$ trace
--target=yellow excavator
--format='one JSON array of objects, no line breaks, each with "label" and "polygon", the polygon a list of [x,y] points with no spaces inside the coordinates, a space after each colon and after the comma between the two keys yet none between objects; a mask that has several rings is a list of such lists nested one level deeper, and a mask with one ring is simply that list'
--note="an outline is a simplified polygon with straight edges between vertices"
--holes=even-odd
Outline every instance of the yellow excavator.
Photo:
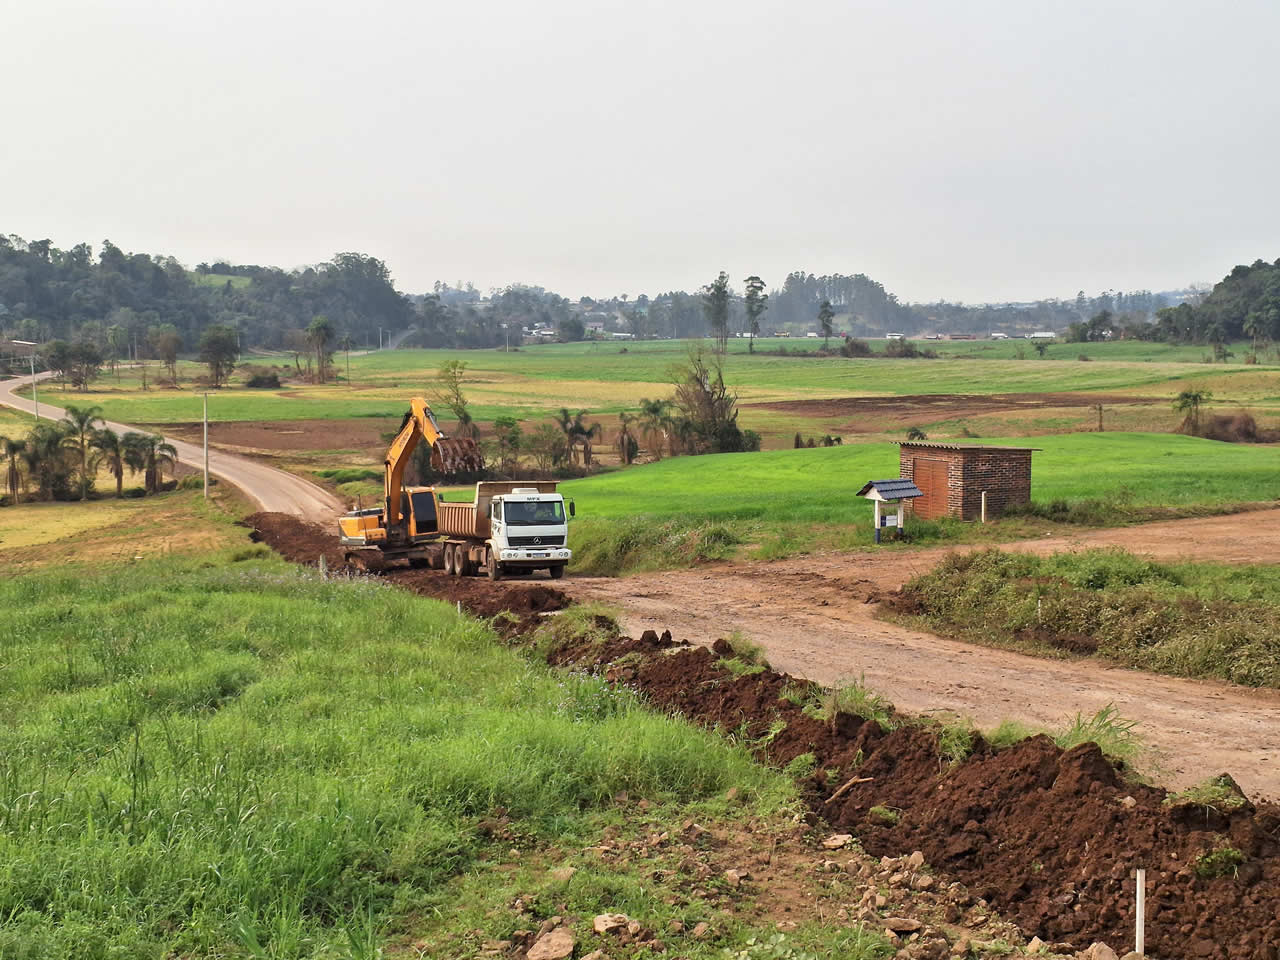
[{"label": "yellow excavator", "polygon": [[[411,566],[439,568],[459,577],[483,570],[495,581],[510,573],[520,574],[543,568],[554,578],[560,578],[571,555],[567,547],[567,519],[564,501],[552,481],[478,481],[473,503],[443,502],[433,486],[403,486],[403,472],[420,441],[431,445],[431,468],[445,474],[482,473],[484,460],[474,440],[446,438],[426,401],[416,396],[386,454],[384,477],[384,502],[380,507],[353,510],[339,518],[339,532],[349,565],[360,570],[378,569],[390,560],[406,559]],[[573,503],[568,503],[568,516],[574,513]]]}]

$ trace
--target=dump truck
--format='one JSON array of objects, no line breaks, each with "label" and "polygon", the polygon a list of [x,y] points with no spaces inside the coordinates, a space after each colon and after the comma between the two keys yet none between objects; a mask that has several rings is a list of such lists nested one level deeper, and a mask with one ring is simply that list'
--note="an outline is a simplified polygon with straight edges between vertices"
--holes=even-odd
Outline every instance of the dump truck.
[{"label": "dump truck", "polygon": [[377,507],[353,510],[339,518],[339,533],[348,565],[359,570],[379,569],[390,561],[406,560],[410,566],[440,569],[460,577],[484,571],[492,581],[545,568],[551,578],[561,578],[572,553],[567,546],[567,519],[575,513],[572,501],[566,504],[554,481],[479,481],[473,499],[469,502],[444,501],[434,486],[403,486],[404,469],[419,442],[430,444],[432,468],[449,474],[483,472],[483,459],[473,440],[446,438],[424,399],[415,397],[385,460],[383,503]]}]

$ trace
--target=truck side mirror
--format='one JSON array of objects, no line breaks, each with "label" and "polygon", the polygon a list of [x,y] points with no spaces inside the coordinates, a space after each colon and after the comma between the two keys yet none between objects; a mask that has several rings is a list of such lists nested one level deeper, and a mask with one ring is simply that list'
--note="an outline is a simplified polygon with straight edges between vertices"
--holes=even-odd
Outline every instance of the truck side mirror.
[{"label": "truck side mirror", "polygon": [[576,516],[575,502],[571,499],[569,502],[569,516],[572,517]]}]

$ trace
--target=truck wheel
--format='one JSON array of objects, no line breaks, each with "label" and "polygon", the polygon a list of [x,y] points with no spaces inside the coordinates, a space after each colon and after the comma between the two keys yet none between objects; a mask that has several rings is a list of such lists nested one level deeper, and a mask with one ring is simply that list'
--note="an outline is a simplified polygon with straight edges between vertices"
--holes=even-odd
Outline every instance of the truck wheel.
[{"label": "truck wheel", "polygon": [[446,544],[443,549],[444,557],[444,571],[449,575],[456,575],[455,558],[454,548],[452,544]]},{"label": "truck wheel", "polygon": [[488,580],[497,582],[503,579],[504,571],[494,552],[488,551],[487,570]]},{"label": "truck wheel", "polygon": [[455,548],[454,555],[454,559],[455,575],[462,577],[471,576],[474,571],[470,556],[469,548],[464,545],[460,545]]},{"label": "truck wheel", "polygon": [[558,564],[550,567],[548,571],[551,579],[559,579],[563,578],[565,570],[565,564]]}]

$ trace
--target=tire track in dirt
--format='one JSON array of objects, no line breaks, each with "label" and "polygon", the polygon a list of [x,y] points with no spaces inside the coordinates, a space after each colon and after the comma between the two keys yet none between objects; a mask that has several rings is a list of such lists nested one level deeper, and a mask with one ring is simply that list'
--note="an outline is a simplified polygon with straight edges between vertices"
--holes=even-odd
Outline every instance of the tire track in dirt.
[{"label": "tire track in dirt", "polygon": [[[626,632],[668,628],[677,636],[706,643],[737,628],[764,646],[775,668],[828,685],[864,674],[868,685],[911,713],[954,712],[987,729],[1008,718],[1040,726],[1055,726],[1078,711],[1089,714],[1111,702],[1127,717],[1136,720],[1154,755],[1145,764],[1171,785],[1185,786],[1228,769],[1253,796],[1280,797],[1280,691],[1245,688],[1220,682],[1179,679],[1082,660],[1052,660],[964,643],[876,619],[874,597],[933,567],[951,549],[885,550],[879,552],[829,553],[764,563],[725,564],[617,578],[571,578],[562,584],[576,601],[601,600],[622,607]],[[1130,527],[1089,531],[1004,545],[1003,549],[1038,553],[1097,546],[1119,546],[1154,559],[1253,563],[1280,562],[1280,510],[1270,509],[1235,515],[1162,522]]]}]

